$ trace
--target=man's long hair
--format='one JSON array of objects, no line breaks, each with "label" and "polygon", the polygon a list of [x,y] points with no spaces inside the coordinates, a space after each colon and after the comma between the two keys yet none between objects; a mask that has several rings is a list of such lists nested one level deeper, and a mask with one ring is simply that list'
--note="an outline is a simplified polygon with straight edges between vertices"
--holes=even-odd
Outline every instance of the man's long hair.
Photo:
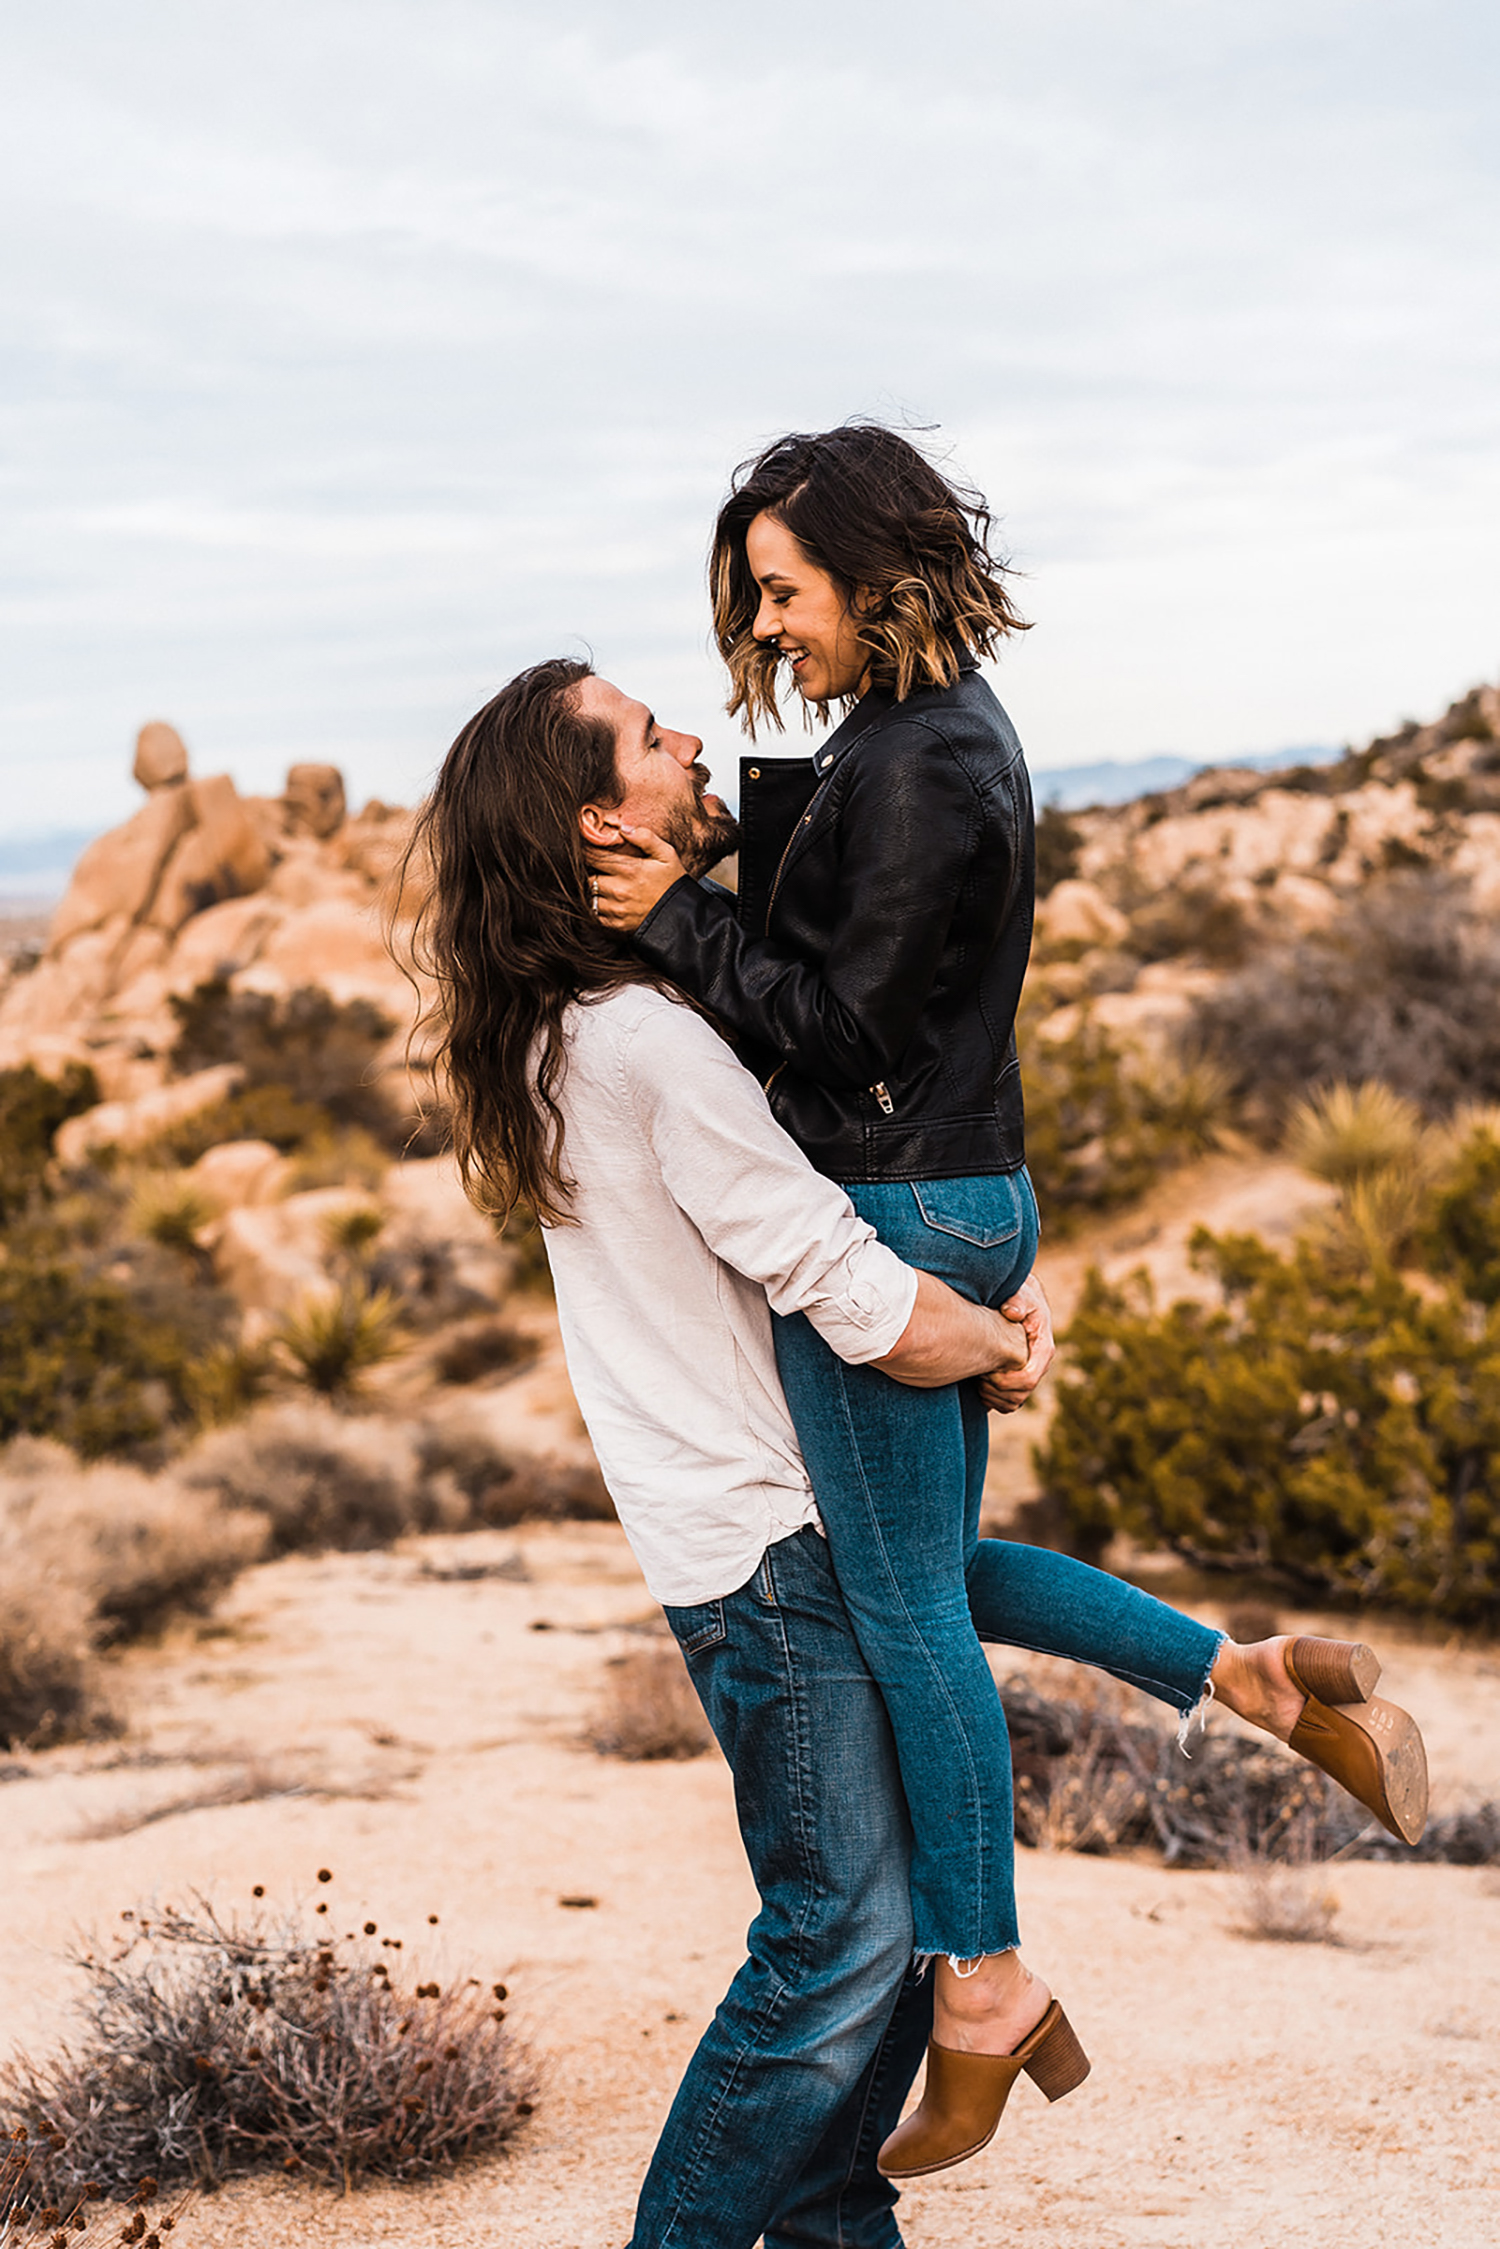
[{"label": "man's long hair", "polygon": [[1006,566],[990,550],[991,517],[984,497],[942,475],[905,436],[878,423],[851,423],[825,433],[785,435],[739,466],[715,525],[709,566],[715,638],[731,676],[730,714],[741,711],[752,738],[761,718],[782,727],[775,691],[780,655],[752,633],[761,597],[746,555],[746,533],[757,514],[768,512],[792,533],[810,559],[834,580],[869,656],[871,682],[903,700],[917,688],[951,686],[964,655],[987,656],[1002,638],[1029,629],[1009,598]]},{"label": "man's long hair", "polygon": [[456,1157],[466,1191],[482,1207],[504,1217],[523,1200],[547,1223],[565,1223],[571,1186],[563,1167],[563,1117],[557,1098],[565,1065],[562,1019],[569,1003],[629,983],[658,980],[594,918],[578,810],[587,802],[612,805],[621,801],[612,728],[579,712],[575,689],[593,670],[586,662],[552,658],[513,678],[459,733],[420,812],[403,862],[401,885],[425,890],[412,937],[412,957],[438,994],[422,1021],[437,1030],[436,1068],[447,1082]]}]

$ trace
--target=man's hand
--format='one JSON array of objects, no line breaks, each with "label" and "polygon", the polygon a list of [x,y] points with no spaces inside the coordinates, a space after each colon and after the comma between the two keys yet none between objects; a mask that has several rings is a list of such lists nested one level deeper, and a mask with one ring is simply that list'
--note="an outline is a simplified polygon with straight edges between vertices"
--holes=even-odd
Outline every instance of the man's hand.
[{"label": "man's hand", "polygon": [[621,934],[634,933],[664,895],[687,872],[675,849],[649,828],[621,825],[620,833],[627,850],[589,850],[588,857],[592,871],[591,894],[596,916],[605,927]]},{"label": "man's hand", "polygon": [[1056,1353],[1050,1308],[1040,1283],[1034,1272],[1000,1309],[1007,1318],[1018,1323],[1025,1331],[1030,1353],[1023,1367],[998,1367],[980,1382],[980,1396],[989,1410],[1009,1414],[1024,1405],[1050,1368]]}]

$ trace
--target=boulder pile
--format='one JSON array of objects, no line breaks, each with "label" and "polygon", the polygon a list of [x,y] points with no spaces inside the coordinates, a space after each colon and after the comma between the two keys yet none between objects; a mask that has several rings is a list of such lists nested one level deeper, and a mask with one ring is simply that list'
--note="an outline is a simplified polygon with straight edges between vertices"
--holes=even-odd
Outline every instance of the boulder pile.
[{"label": "boulder pile", "polygon": [[87,1061],[112,1104],[161,1095],[176,1027],[169,1000],[213,978],[279,995],[314,982],[340,1000],[368,998],[404,1031],[412,1016],[412,992],[383,942],[383,892],[410,834],[410,815],[374,800],[350,815],[341,775],[332,764],[294,764],[279,797],[242,796],[228,774],[194,778],[186,748],[175,728],[156,720],[140,729],[132,770],[146,798],[136,814],[84,850],[37,963],[18,965],[0,991],[0,1069],[29,1061],[53,1075],[71,1060]]}]

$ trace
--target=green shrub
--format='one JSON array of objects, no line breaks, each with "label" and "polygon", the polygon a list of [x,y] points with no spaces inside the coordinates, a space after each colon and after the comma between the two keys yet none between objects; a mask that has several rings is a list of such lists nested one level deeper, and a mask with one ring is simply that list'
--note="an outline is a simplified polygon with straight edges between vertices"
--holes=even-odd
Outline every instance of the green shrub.
[{"label": "green shrub", "polygon": [[1048,1232],[1065,1235],[1083,1216],[1100,1213],[1134,1201],[1166,1167],[1213,1144],[1231,1104],[1230,1075],[1211,1060],[1147,1069],[1133,1063],[1084,1005],[1073,1027],[1063,1039],[1038,1036],[1037,1026],[1051,1005],[1043,984],[1024,999],[1019,1031],[1025,1092],[1027,1160]]},{"label": "green shrub", "polygon": [[1096,1549],[1115,1531],[1176,1551],[1200,1567],[1273,1574],[1312,1596],[1395,1604],[1463,1619],[1493,1619],[1500,1601],[1500,1312],[1477,1312],[1457,1287],[1416,1289],[1385,1261],[1359,1264],[1308,1238],[1287,1258],[1251,1237],[1215,1238],[1199,1229],[1192,1254],[1217,1284],[1217,1302],[1180,1301],[1158,1311],[1144,1276],[1121,1288],[1092,1273],[1068,1334],[1068,1361],[1048,1442],[1037,1454],[1043,1483],[1084,1546]]},{"label": "green shrub", "polygon": [[0,1263],[0,1443],[22,1433],[55,1436],[88,1458],[158,1442],[174,1419],[190,1416],[188,1371],[193,1349],[190,1329],[153,1313],[116,1280],[89,1275],[75,1263],[65,1243],[37,1229],[21,1237],[13,1230]]},{"label": "green shrub", "polygon": [[367,999],[338,1002],[318,986],[303,986],[283,998],[257,991],[235,991],[220,977],[198,985],[191,994],[170,999],[179,1030],[171,1056],[174,1068],[183,1074],[226,1062],[240,1066],[247,1089],[275,1086],[286,1089],[294,1101],[319,1108],[340,1125],[363,1125],[394,1148],[399,1147],[398,1121],[390,1104],[371,1079],[377,1060],[395,1026]]},{"label": "green shrub", "polygon": [[1424,1236],[1425,1257],[1431,1269],[1446,1276],[1465,1297],[1492,1309],[1500,1304],[1500,1119],[1472,1130],[1456,1147],[1449,1166],[1433,1190]]},{"label": "green shrub", "polygon": [[68,1119],[96,1105],[101,1095],[93,1071],[85,1066],[71,1063],[55,1081],[28,1064],[0,1071],[0,1225],[8,1224],[43,1190],[45,1173],[57,1129]]},{"label": "green shrub", "polygon": [[336,1131],[330,1113],[320,1104],[300,1099],[285,1086],[271,1082],[243,1089],[167,1128],[155,1138],[144,1152],[148,1161],[189,1166],[214,1147],[237,1140],[265,1140],[285,1154],[332,1140]]},{"label": "green shrub", "polygon": [[1084,842],[1082,831],[1066,812],[1054,804],[1044,804],[1036,816],[1035,833],[1035,883],[1037,897],[1045,897],[1059,883],[1076,875]]}]

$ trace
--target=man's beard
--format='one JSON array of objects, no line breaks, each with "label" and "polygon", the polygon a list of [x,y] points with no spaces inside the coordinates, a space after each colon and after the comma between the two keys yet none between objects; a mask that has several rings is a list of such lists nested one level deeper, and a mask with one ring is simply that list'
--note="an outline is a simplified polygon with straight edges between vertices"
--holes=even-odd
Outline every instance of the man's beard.
[{"label": "man's beard", "polygon": [[694,807],[676,809],[663,820],[660,830],[663,840],[670,844],[690,876],[699,877],[737,850],[740,844],[740,824],[728,811],[713,815],[708,815],[701,798]]}]

